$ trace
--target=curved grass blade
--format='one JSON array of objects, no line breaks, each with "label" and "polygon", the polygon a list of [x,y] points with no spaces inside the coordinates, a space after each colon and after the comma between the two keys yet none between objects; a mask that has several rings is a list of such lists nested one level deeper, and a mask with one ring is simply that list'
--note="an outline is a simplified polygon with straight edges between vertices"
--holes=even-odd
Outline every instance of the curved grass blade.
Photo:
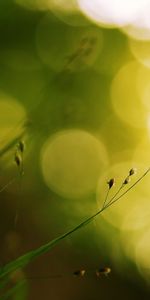
[{"label": "curved grass blade", "polygon": [[5,294],[0,297],[0,300],[7,300],[8,299],[16,293],[18,289],[22,288],[22,287],[26,282],[26,280],[22,280],[18,282],[15,286],[11,288],[7,291],[6,290]]},{"label": "curved grass blade", "polygon": [[111,206],[120,199],[126,194],[135,186],[147,175],[150,170],[150,168],[138,179],[123,193],[111,202],[109,203],[104,207],[103,207],[98,211],[90,217],[89,217],[78,225],[69,231],[61,235],[49,242],[36,249],[29,252],[20,257],[4,266],[2,271],[0,275],[0,278],[4,278],[6,276],[10,273],[16,270],[16,269],[25,267],[25,266],[36,258],[48,252],[55,246],[60,242],[73,233],[82,228],[91,222],[99,215],[110,206]]}]

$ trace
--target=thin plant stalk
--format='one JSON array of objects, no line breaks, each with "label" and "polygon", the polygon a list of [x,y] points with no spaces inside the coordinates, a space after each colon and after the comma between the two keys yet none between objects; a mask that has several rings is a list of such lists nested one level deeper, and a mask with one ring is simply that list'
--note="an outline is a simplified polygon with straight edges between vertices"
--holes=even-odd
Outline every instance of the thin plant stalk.
[{"label": "thin plant stalk", "polygon": [[126,191],[109,203],[104,207],[103,207],[94,214],[86,219],[86,220],[82,222],[78,225],[72,229],[65,233],[52,240],[38,248],[34,250],[30,251],[22,256],[19,257],[15,260],[9,263],[3,267],[0,273],[0,278],[3,278],[7,276],[12,272],[19,268],[22,268],[35,259],[43,254],[48,252],[55,246],[60,242],[78,230],[82,228],[88,224],[104,211],[109,207],[113,205],[114,203],[118,201],[126,194],[135,186],[147,175],[150,170],[150,168],[148,168],[146,172],[129,187]]},{"label": "thin plant stalk", "polygon": [[0,297],[0,300],[7,300],[8,299],[16,293],[18,289],[20,289],[26,282],[26,280],[23,280],[19,281],[19,282],[15,284],[15,286],[11,288],[7,291],[6,290],[5,294]]},{"label": "thin plant stalk", "polygon": [[19,176],[16,176],[14,177],[6,184],[0,189],[0,193],[1,193],[8,188],[8,186],[12,184],[17,178]]},{"label": "thin plant stalk", "polygon": [[7,189],[10,184],[11,186],[12,182],[13,184],[15,180],[16,181],[18,178],[22,177],[21,176],[19,171],[19,175],[14,176],[12,179],[7,182],[4,186],[0,188],[0,193],[1,193]]},{"label": "thin plant stalk", "polygon": [[[106,201],[105,202],[106,206],[104,205],[103,206],[106,207],[109,203],[110,205],[117,196],[123,188],[124,186],[124,185],[123,183],[114,195],[109,201],[108,203],[107,201],[107,203],[106,205]],[[110,189],[109,188],[109,190],[110,190]]]},{"label": "thin plant stalk", "polygon": [[[23,159],[23,155],[22,157],[22,161],[19,171],[19,176],[18,174],[19,178],[19,190],[20,190],[19,192],[21,196],[22,185],[22,181],[24,173],[24,168]],[[18,201],[16,210],[14,220],[14,229],[18,228],[17,227],[18,219],[19,219],[20,205],[21,203],[19,198],[19,201]]]},{"label": "thin plant stalk", "polygon": [[133,183],[135,184],[133,184],[124,192],[118,197],[114,199],[114,198],[113,196],[109,203],[105,206],[105,210],[106,209],[115,203],[126,194],[136,185],[150,172],[150,168],[148,168],[146,172],[138,179]]},{"label": "thin plant stalk", "polygon": [[108,186],[108,189],[106,193],[106,196],[104,200],[102,208],[103,207],[104,208],[107,202],[108,196],[109,196],[110,188]]}]

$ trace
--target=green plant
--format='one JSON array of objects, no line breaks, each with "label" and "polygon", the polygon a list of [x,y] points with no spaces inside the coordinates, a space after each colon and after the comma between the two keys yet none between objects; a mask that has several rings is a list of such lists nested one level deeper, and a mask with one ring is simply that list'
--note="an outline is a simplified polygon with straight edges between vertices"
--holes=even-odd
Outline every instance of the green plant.
[{"label": "green plant", "polygon": [[[134,168],[130,170],[128,175],[123,182],[116,193],[109,199],[109,193],[110,189],[114,186],[115,180],[111,178],[109,182],[108,180],[108,188],[106,196],[101,209],[99,210],[91,216],[86,218],[86,219],[72,229],[52,240],[38,248],[34,250],[30,251],[11,262],[7,264],[3,267],[0,270],[0,277],[1,281],[0,285],[0,289],[2,289],[6,286],[8,281],[9,281],[9,277],[12,273],[18,269],[22,269],[32,261],[43,254],[48,252],[59,243],[66,238],[75,232],[81,229],[90,223],[103,212],[118,201],[132,189],[147,175],[150,170],[150,168],[148,168],[145,173],[140,176],[136,181],[121,193],[120,193],[122,189],[126,188],[126,185],[129,184],[131,175],[132,176],[135,172]],[[21,279],[15,286],[7,291],[0,299],[7,299],[11,294],[15,292],[17,288],[21,285],[27,281],[25,279]]]}]

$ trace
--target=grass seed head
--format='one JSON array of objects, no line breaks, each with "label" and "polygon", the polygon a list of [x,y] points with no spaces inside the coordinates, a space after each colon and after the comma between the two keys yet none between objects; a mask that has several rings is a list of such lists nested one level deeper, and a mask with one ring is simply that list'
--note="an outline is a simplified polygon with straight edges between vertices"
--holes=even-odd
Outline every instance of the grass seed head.
[{"label": "grass seed head", "polygon": [[24,141],[20,140],[18,144],[18,150],[22,153],[23,153],[25,149],[25,145]]},{"label": "grass seed head", "polygon": [[106,183],[109,185],[109,189],[111,189],[115,184],[115,180],[116,179],[112,178]]},{"label": "grass seed head", "polygon": [[111,273],[111,268],[109,267],[102,267],[104,268],[100,268],[100,269],[96,271],[96,276],[99,277],[102,275],[105,275],[106,276]]},{"label": "grass seed head", "polygon": [[123,184],[125,185],[128,184],[131,180],[129,176],[124,180]]},{"label": "grass seed head", "polygon": [[83,269],[79,270],[78,270],[73,273],[73,275],[75,275],[77,277],[83,277],[85,274],[85,270]]},{"label": "grass seed head", "polygon": [[17,166],[19,167],[21,165],[22,161],[22,159],[19,153],[17,151],[15,154],[14,160]]},{"label": "grass seed head", "polygon": [[131,170],[130,168],[129,175],[130,176],[131,176],[135,174],[136,174],[137,170],[136,168],[132,168]]}]

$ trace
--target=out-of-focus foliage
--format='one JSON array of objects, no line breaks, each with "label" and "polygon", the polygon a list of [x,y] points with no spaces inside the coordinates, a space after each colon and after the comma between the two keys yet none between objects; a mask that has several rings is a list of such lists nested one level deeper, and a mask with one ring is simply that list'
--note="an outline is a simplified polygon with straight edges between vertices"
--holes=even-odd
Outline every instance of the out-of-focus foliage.
[{"label": "out-of-focus foliage", "polygon": [[[115,176],[114,192],[132,167],[137,167],[137,174],[145,171],[149,166],[150,138],[150,107],[149,94],[150,88],[149,17],[149,1],[116,1],[96,1],[80,0],[76,1],[52,0],[0,0],[0,7],[0,171],[0,184],[2,188],[0,196],[1,226],[1,266],[28,251],[35,248],[72,228],[97,210],[104,199],[107,189],[107,181]],[[150,245],[148,232],[150,223],[149,212],[149,180],[148,175],[141,184],[115,206],[111,208],[81,233],[75,235],[49,256],[30,267],[27,273],[43,275],[54,273],[69,274],[83,264],[91,268],[98,262],[113,264],[114,271],[136,283],[148,282],[150,269],[149,262],[149,251]],[[25,141],[25,148],[21,161],[25,174],[20,177],[21,171],[14,161],[17,150],[17,144],[20,139]],[[63,282],[61,282],[62,298],[73,298],[74,282],[66,295]],[[27,297],[37,298],[42,289],[32,282],[33,288]],[[53,299],[57,298],[54,290],[48,293]],[[92,283],[99,290],[99,287],[92,278]],[[14,220],[17,214],[16,226]]]}]

